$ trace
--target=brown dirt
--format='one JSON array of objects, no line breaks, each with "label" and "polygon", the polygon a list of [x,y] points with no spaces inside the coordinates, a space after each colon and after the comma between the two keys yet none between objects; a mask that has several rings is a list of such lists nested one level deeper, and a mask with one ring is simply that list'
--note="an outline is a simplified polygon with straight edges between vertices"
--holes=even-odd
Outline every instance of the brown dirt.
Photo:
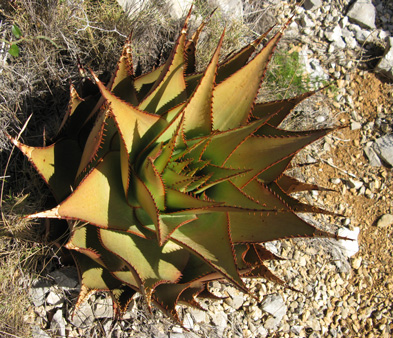
[{"label": "brown dirt", "polygon": [[[345,128],[336,132],[335,136],[343,141],[336,141],[330,153],[335,166],[352,174],[374,193],[373,198],[368,198],[354,189],[347,189],[345,184],[335,185],[329,182],[330,178],[338,177],[344,182],[350,179],[349,175],[323,162],[311,168],[308,177],[317,177],[320,184],[327,182],[329,188],[336,189],[337,193],[328,192],[323,195],[325,208],[336,211],[340,204],[344,206],[344,215],[351,218],[351,224],[360,228],[359,244],[360,250],[353,258],[362,257],[362,262],[360,268],[354,270],[347,293],[357,298],[357,310],[359,318],[363,311],[372,310],[370,317],[359,321],[361,331],[355,330],[364,337],[369,336],[378,336],[383,332],[390,332],[393,328],[392,314],[393,294],[393,276],[390,271],[393,264],[393,247],[391,241],[393,234],[393,226],[382,228],[376,226],[376,222],[382,215],[393,212],[392,169],[385,167],[371,167],[363,151],[365,143],[362,139],[365,130],[352,130]],[[367,74],[363,76],[356,76],[350,86],[353,91],[353,100],[355,104],[355,110],[363,117],[362,124],[375,121],[379,112],[384,112],[388,116],[393,106],[393,86],[382,81],[373,74]],[[380,136],[377,129],[367,133],[367,142]],[[347,316],[345,326],[352,330],[354,323],[354,318]],[[374,180],[380,182],[380,187],[373,187],[369,183]],[[346,116],[340,121],[347,124],[350,118]],[[390,330],[381,330],[384,326],[390,326]]]}]

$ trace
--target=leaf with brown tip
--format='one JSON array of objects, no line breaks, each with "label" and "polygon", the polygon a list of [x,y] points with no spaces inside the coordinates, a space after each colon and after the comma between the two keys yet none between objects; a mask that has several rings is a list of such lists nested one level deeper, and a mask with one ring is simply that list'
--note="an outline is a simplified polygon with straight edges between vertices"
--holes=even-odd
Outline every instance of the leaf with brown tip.
[{"label": "leaf with brown tip", "polygon": [[258,92],[268,64],[276,45],[281,37],[282,32],[278,32],[256,56],[246,65],[238,71],[216,86],[213,93],[213,128],[222,131],[239,127],[247,121]]},{"label": "leaf with brown tip", "polygon": [[219,58],[219,54],[224,36],[225,29],[221,37],[215,52],[198,86],[193,94],[188,101],[183,111],[184,113],[184,125],[183,130],[187,138],[209,135],[212,130],[212,94],[215,82],[217,66]]},{"label": "leaf with brown tip", "polygon": [[225,212],[214,212],[198,215],[198,219],[183,226],[173,232],[171,238],[192,251],[213,267],[214,269],[222,274],[236,285],[242,290],[246,289],[238,273],[234,255],[234,250],[231,235],[229,221]]},{"label": "leaf with brown tip", "polygon": [[51,189],[57,201],[60,201],[64,199],[71,193],[78,166],[82,153],[76,140],[70,139],[62,139],[51,145],[46,147],[31,147],[23,144],[15,139],[10,137],[11,142],[20,149],[33,165]]}]

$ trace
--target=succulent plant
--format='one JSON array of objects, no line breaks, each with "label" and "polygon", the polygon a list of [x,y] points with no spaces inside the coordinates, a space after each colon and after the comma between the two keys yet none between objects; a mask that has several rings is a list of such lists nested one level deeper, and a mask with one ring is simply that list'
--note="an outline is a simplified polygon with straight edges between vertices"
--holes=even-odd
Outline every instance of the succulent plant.
[{"label": "succulent plant", "polygon": [[130,37],[126,42],[115,72],[109,83],[104,85],[92,71],[93,83],[86,71],[80,68],[85,78],[81,97],[72,85],[68,110],[53,144],[42,148],[27,146],[12,138],[12,142],[25,154],[49,186],[58,202],[55,208],[27,216],[31,218],[56,218],[69,220],[70,237],[65,247],[71,251],[80,275],[81,289],[76,308],[95,290],[110,291],[117,314],[123,314],[136,291],[143,295],[149,307],[153,304],[173,318],[178,319],[176,305],[181,303],[200,308],[197,298],[212,297],[208,286],[210,281],[224,280],[247,292],[243,278],[264,278],[280,283],[285,283],[268,270],[265,261],[280,259],[263,246],[264,242],[296,237],[333,236],[314,227],[297,216],[294,212],[323,212],[323,210],[301,203],[289,195],[293,192],[313,190],[316,186],[303,183],[283,173],[299,150],[327,134],[329,130],[290,132],[277,127],[297,104],[313,93],[306,93],[290,99],[256,104],[256,98],[270,59],[283,33],[282,28],[258,51],[258,47],[266,37],[267,33],[220,63],[219,56],[224,32],[205,72],[195,72],[195,49],[204,22],[191,37],[187,37],[189,14],[170,56],[165,64],[139,77],[134,77]]}]

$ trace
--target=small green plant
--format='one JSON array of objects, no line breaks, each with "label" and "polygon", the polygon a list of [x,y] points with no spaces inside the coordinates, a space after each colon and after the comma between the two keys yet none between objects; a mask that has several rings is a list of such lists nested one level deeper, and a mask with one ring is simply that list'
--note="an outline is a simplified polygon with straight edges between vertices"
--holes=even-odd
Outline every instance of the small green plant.
[{"label": "small green plant", "polygon": [[9,45],[8,53],[14,57],[18,57],[20,54],[20,49],[19,44],[23,42],[24,41],[31,41],[35,39],[40,39],[49,41],[52,44],[57,48],[59,48],[56,43],[52,40],[45,36],[40,35],[38,36],[23,36],[23,35],[19,27],[15,24],[13,24],[11,28],[12,35],[18,40],[13,41],[3,40],[5,39],[0,39],[0,41],[5,43]]},{"label": "small green plant", "polygon": [[69,106],[54,143],[45,147],[30,147],[10,138],[32,163],[51,189],[58,202],[56,208],[26,216],[30,218],[56,218],[69,220],[71,236],[65,247],[71,251],[80,274],[81,290],[76,308],[93,292],[101,289],[111,293],[117,314],[123,313],[135,292],[141,293],[150,307],[153,303],[174,319],[178,319],[176,305],[180,303],[200,307],[197,298],[210,297],[208,282],[216,280],[226,280],[245,292],[247,288],[242,278],[265,278],[283,284],[266,266],[266,261],[279,259],[261,244],[269,241],[295,237],[334,236],[316,228],[299,218],[294,212],[325,212],[320,209],[301,203],[290,196],[291,192],[312,190],[318,187],[302,183],[283,173],[300,149],[327,134],[330,130],[291,132],[280,129],[279,125],[298,103],[312,94],[308,93],[285,100],[260,103],[255,102],[270,59],[284,29],[277,32],[253,58],[249,60],[267,33],[221,63],[219,57],[224,33],[205,71],[195,73],[195,54],[198,38],[204,24],[191,36],[187,36],[189,14],[171,55],[165,64],[139,77],[134,77],[130,39],[127,40],[113,77],[105,86],[92,71],[95,85],[89,80],[84,69],[85,78],[79,94],[72,85]]}]

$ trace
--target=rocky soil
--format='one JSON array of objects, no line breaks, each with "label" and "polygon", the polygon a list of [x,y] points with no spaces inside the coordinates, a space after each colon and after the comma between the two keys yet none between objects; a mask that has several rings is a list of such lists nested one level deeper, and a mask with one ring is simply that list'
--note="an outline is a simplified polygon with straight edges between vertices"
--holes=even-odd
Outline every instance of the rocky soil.
[{"label": "rocky soil", "polygon": [[[302,128],[318,128],[336,125],[345,126],[300,153],[296,160],[297,164],[308,163],[291,169],[292,175],[335,191],[317,191],[296,196],[300,199],[342,215],[343,217],[321,216],[307,216],[310,222],[345,237],[353,238],[353,241],[318,239],[312,241],[292,240],[266,244],[268,248],[285,259],[271,264],[271,269],[294,289],[259,280],[247,280],[252,296],[244,294],[232,287],[214,282],[211,287],[212,292],[225,299],[204,301],[207,312],[194,309],[180,309],[185,326],[172,323],[157,311],[148,312],[139,298],[132,301],[129,311],[123,321],[114,320],[110,299],[104,294],[95,294],[71,317],[78,291],[77,275],[74,268],[65,267],[35,281],[30,292],[32,304],[31,314],[24,319],[32,324],[35,337],[154,337],[159,338],[212,337],[390,337],[393,333],[393,278],[390,271],[393,261],[393,248],[391,243],[393,216],[391,167],[393,163],[393,86],[389,82],[393,63],[389,56],[393,33],[393,3],[388,1],[354,1],[353,8],[348,8],[349,0],[324,1],[310,0],[299,7],[293,22],[289,26],[283,44],[299,51],[305,66],[312,76],[319,73],[318,78],[336,79],[336,91],[325,94],[319,93],[297,108],[296,119],[286,121],[286,128],[297,128],[295,121],[304,121]],[[265,6],[277,6],[278,21],[282,23],[292,14],[286,3],[270,1]],[[357,3],[367,3],[367,12],[356,8]],[[385,49],[387,54],[375,69]]]}]

